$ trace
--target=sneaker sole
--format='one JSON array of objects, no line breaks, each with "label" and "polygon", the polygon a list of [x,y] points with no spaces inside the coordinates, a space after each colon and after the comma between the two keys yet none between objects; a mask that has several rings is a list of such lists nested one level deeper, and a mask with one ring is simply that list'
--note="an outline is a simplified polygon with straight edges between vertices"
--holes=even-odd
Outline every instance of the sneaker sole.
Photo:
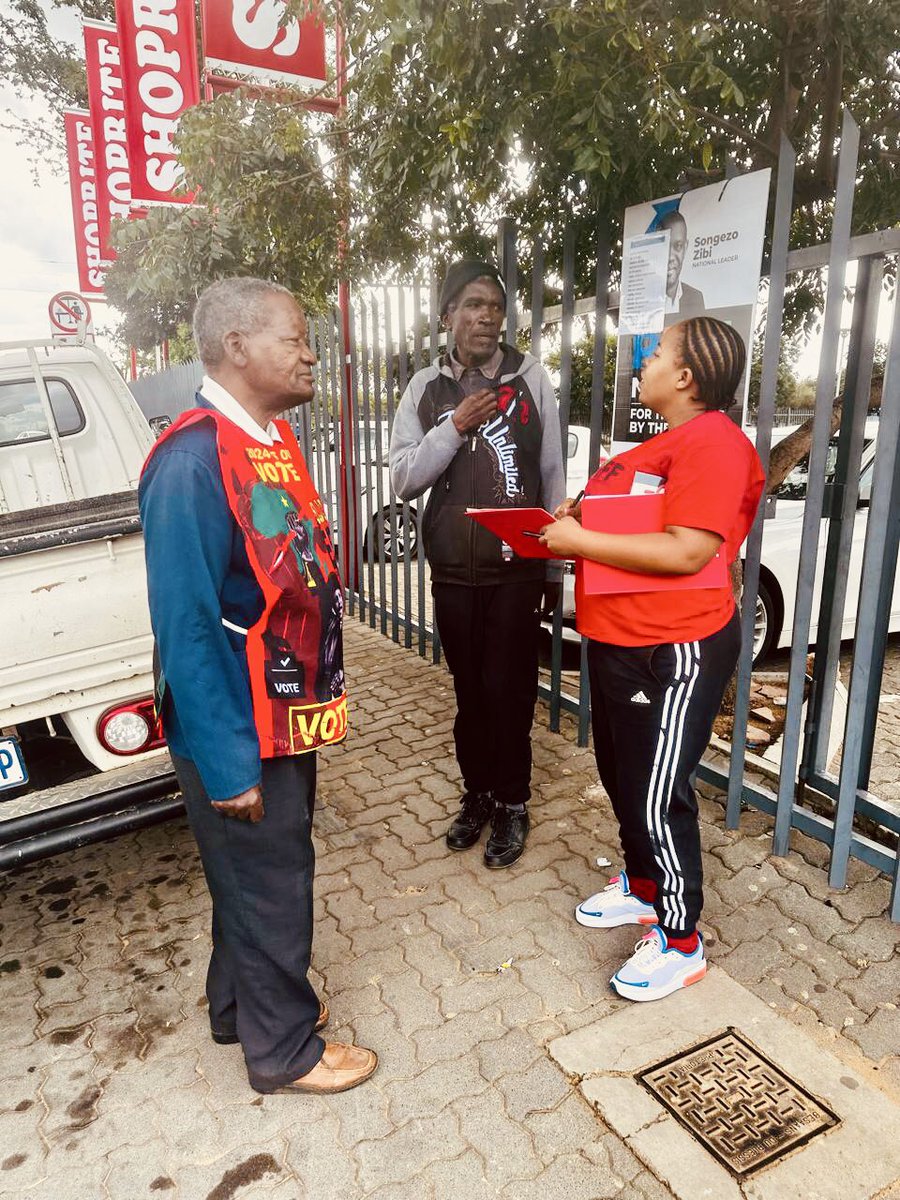
[{"label": "sneaker sole", "polygon": [[625,915],[616,918],[599,916],[584,913],[578,906],[575,911],[575,920],[583,926],[591,928],[610,928],[632,924],[644,925],[648,926],[658,924],[658,918],[655,912],[641,917]]},{"label": "sneaker sole", "polygon": [[658,988],[653,990],[633,987],[623,982],[618,981],[616,976],[611,977],[610,984],[617,994],[623,998],[637,1002],[648,1002],[664,998],[676,991],[701,981],[707,973],[707,965],[705,961],[701,966],[692,970],[682,977],[676,978],[663,988]]}]

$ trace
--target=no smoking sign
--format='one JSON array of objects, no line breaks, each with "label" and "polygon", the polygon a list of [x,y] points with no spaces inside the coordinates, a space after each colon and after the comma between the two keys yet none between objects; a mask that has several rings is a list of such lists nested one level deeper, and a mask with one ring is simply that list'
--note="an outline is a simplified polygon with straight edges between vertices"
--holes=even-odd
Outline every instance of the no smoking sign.
[{"label": "no smoking sign", "polygon": [[49,316],[55,334],[76,335],[81,327],[88,327],[91,322],[90,306],[85,298],[75,292],[62,292],[53,296],[49,305]]}]

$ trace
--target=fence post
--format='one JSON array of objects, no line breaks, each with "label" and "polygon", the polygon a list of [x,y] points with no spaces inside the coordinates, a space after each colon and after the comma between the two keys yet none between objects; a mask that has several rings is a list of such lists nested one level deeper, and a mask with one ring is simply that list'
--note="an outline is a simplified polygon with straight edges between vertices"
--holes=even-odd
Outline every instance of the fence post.
[{"label": "fence post", "polygon": [[[590,440],[588,466],[588,477],[598,468],[602,438],[605,390],[606,328],[608,309],[608,298],[610,243],[608,231],[604,223],[598,234],[595,279],[594,327],[590,419]],[[582,637],[579,667],[579,700],[578,745],[587,746],[591,718],[589,680],[587,662],[587,640]]]},{"label": "fence post", "polygon": [[497,243],[497,255],[501,277],[504,281],[506,296],[506,341],[515,347],[517,331],[517,293],[518,285],[516,231],[514,222],[508,218],[503,218],[498,222]]},{"label": "fence post", "polygon": [[800,566],[795,606],[784,737],[772,853],[783,856],[788,850],[799,759],[807,652],[818,554],[818,541],[824,491],[824,470],[830,431],[831,403],[836,375],[838,342],[859,146],[859,130],[849,111],[844,109],[822,338],[822,352],[816,390],[814,427],[801,541]]},{"label": "fence post", "polygon": [[[572,336],[575,302],[574,292],[575,250],[574,228],[569,224],[565,230],[563,252],[563,278],[559,417],[563,462],[567,464],[567,449],[569,414],[571,402],[572,360]],[[553,615],[552,629],[550,720],[549,724],[552,731],[559,731],[560,725],[562,672],[562,595]]]},{"label": "fence post", "polygon": [[[784,298],[790,233],[796,153],[783,133],[779,152],[765,333],[757,421],[757,449],[764,472],[768,473],[772,426],[783,323]],[[744,570],[741,614],[743,647],[738,669],[726,808],[726,826],[730,829],[738,829],[746,754],[746,730],[748,722],[756,606],[758,594],[765,504],[764,496],[748,539]]]},{"label": "fence post", "polygon": [[[885,374],[879,429],[879,446],[876,456],[861,577],[860,599],[855,632],[855,642],[833,838],[829,880],[832,887],[845,885],[861,759],[866,752],[866,718],[873,662],[880,667],[879,644],[883,647],[900,539],[900,452],[900,303],[895,301],[888,363]],[[900,921],[900,850],[898,846],[891,903],[891,920]]]}]

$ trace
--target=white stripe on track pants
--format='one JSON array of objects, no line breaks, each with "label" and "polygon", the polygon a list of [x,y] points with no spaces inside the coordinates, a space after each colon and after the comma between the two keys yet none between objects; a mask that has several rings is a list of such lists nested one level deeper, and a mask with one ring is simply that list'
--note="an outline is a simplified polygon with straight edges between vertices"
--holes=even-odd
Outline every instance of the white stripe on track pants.
[{"label": "white stripe on track pants", "polygon": [[665,934],[679,938],[693,933],[702,908],[702,869],[697,805],[691,778],[706,748],[726,685],[735,668],[740,648],[740,622],[737,612],[722,630],[699,641],[626,648],[590,640],[588,650],[594,745],[599,774],[618,820],[626,870],[631,877],[653,880],[657,884],[656,912]]}]

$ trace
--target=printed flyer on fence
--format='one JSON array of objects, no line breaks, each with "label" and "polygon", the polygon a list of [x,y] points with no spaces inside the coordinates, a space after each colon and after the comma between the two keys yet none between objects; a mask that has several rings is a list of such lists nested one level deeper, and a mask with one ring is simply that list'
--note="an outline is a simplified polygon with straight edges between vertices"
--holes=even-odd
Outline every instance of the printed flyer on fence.
[{"label": "printed flyer on fence", "polygon": [[707,314],[728,322],[740,333],[747,347],[748,365],[729,416],[741,425],[746,402],[771,171],[765,169],[684,193],[627,208],[624,221],[622,274],[612,439],[614,454],[647,440],[664,429],[664,423],[640,402],[640,369],[655,347],[662,329],[690,317]]}]

